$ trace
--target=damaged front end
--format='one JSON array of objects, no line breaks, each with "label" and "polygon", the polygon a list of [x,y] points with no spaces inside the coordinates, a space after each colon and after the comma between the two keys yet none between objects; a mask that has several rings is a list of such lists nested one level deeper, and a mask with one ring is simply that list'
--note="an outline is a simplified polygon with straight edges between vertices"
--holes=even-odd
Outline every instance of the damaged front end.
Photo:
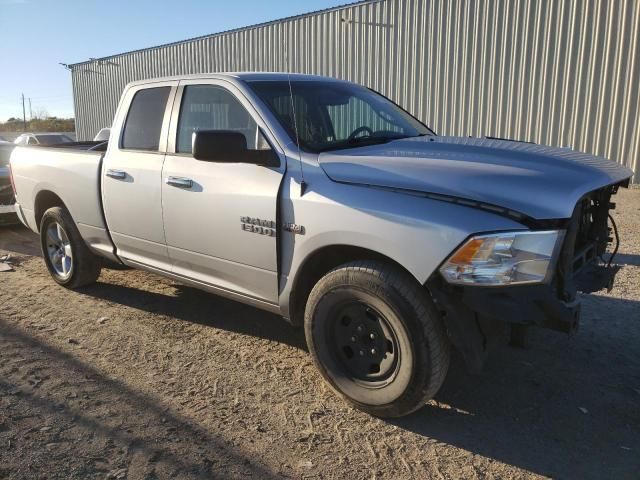
[{"label": "damaged front end", "polygon": [[[617,206],[611,201],[611,197],[617,192],[618,186],[610,186],[588,194],[579,201],[569,222],[564,245],[558,264],[558,292],[561,297],[569,302],[575,299],[577,291],[585,293],[590,293],[604,289],[611,290],[615,276],[619,268],[613,263],[619,247],[619,238],[616,224],[610,212]],[[606,262],[604,257],[610,244],[614,245],[612,252]]]},{"label": "damaged front end", "polygon": [[[497,286],[485,286],[481,284],[458,285],[447,281],[439,270],[425,283],[443,316],[451,340],[461,352],[471,372],[480,370],[492,345],[502,343],[510,332],[521,332],[524,327],[535,325],[571,334],[577,330],[580,316],[580,302],[578,292],[588,293],[612,288],[619,267],[613,263],[618,249],[619,239],[616,224],[610,213],[616,206],[610,200],[624,182],[618,185],[608,186],[585,195],[576,205],[570,220],[539,222],[531,220],[528,225],[532,231],[547,229],[551,227],[564,231],[564,235],[556,259],[555,268],[544,282],[538,283]],[[612,251],[606,259],[608,250]]]}]

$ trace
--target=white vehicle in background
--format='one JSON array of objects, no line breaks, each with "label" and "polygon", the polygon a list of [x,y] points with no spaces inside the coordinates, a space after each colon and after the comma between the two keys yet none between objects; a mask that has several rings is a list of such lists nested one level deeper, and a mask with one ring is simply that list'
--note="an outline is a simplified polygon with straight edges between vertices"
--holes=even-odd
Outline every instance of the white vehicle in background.
[{"label": "white vehicle in background", "polygon": [[100,130],[96,135],[93,140],[94,141],[102,142],[110,140],[109,139],[111,129],[107,127],[105,127]]},{"label": "white vehicle in background", "polygon": [[73,141],[70,137],[64,134],[54,133],[39,133],[37,134],[31,133],[22,134],[14,140],[14,144],[19,145],[33,145],[48,146],[68,143],[72,143]]}]

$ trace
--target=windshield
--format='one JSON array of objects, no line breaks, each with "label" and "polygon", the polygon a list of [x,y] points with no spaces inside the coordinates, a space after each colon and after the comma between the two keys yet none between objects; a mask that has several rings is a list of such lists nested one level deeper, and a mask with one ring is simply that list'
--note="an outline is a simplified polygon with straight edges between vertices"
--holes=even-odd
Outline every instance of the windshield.
[{"label": "windshield", "polygon": [[434,134],[429,128],[386,98],[360,85],[330,81],[291,81],[291,88],[294,102],[291,101],[289,81],[253,81],[249,83],[251,87],[277,118],[294,142],[298,136],[301,148],[315,153],[326,151],[387,142],[395,139]]}]

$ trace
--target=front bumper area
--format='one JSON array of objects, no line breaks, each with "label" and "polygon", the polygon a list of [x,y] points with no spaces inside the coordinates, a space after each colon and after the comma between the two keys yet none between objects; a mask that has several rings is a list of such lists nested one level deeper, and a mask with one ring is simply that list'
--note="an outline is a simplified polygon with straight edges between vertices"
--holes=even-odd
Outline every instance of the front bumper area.
[{"label": "front bumper area", "polygon": [[[507,337],[509,325],[538,326],[570,334],[578,330],[581,311],[581,303],[578,295],[566,301],[559,298],[557,287],[554,282],[547,284],[508,286],[503,287],[457,286],[447,284],[440,275],[436,274],[425,284],[443,316],[450,339],[462,354],[469,369],[476,372],[482,368],[491,346]],[[585,291],[593,291],[605,288],[611,289],[619,267],[594,264],[580,270],[572,280],[579,286],[590,285],[594,288]]]},{"label": "front bumper area", "polygon": [[571,302],[564,302],[558,299],[549,285],[540,285],[503,287],[476,287],[472,286],[455,288],[445,293],[444,289],[434,288],[431,284],[430,289],[436,297],[439,304],[452,313],[486,317],[491,319],[524,325],[536,325],[567,333],[573,333],[578,327],[580,308],[580,303],[578,299]]},{"label": "front bumper area", "polygon": [[457,286],[448,285],[441,277],[433,277],[426,285],[443,317],[450,339],[462,354],[469,369],[477,372],[482,368],[491,346],[507,336],[509,324],[528,326],[535,325],[571,334],[577,330],[580,316],[580,300],[576,299],[570,302],[560,301],[551,285],[544,284],[503,287]]}]

